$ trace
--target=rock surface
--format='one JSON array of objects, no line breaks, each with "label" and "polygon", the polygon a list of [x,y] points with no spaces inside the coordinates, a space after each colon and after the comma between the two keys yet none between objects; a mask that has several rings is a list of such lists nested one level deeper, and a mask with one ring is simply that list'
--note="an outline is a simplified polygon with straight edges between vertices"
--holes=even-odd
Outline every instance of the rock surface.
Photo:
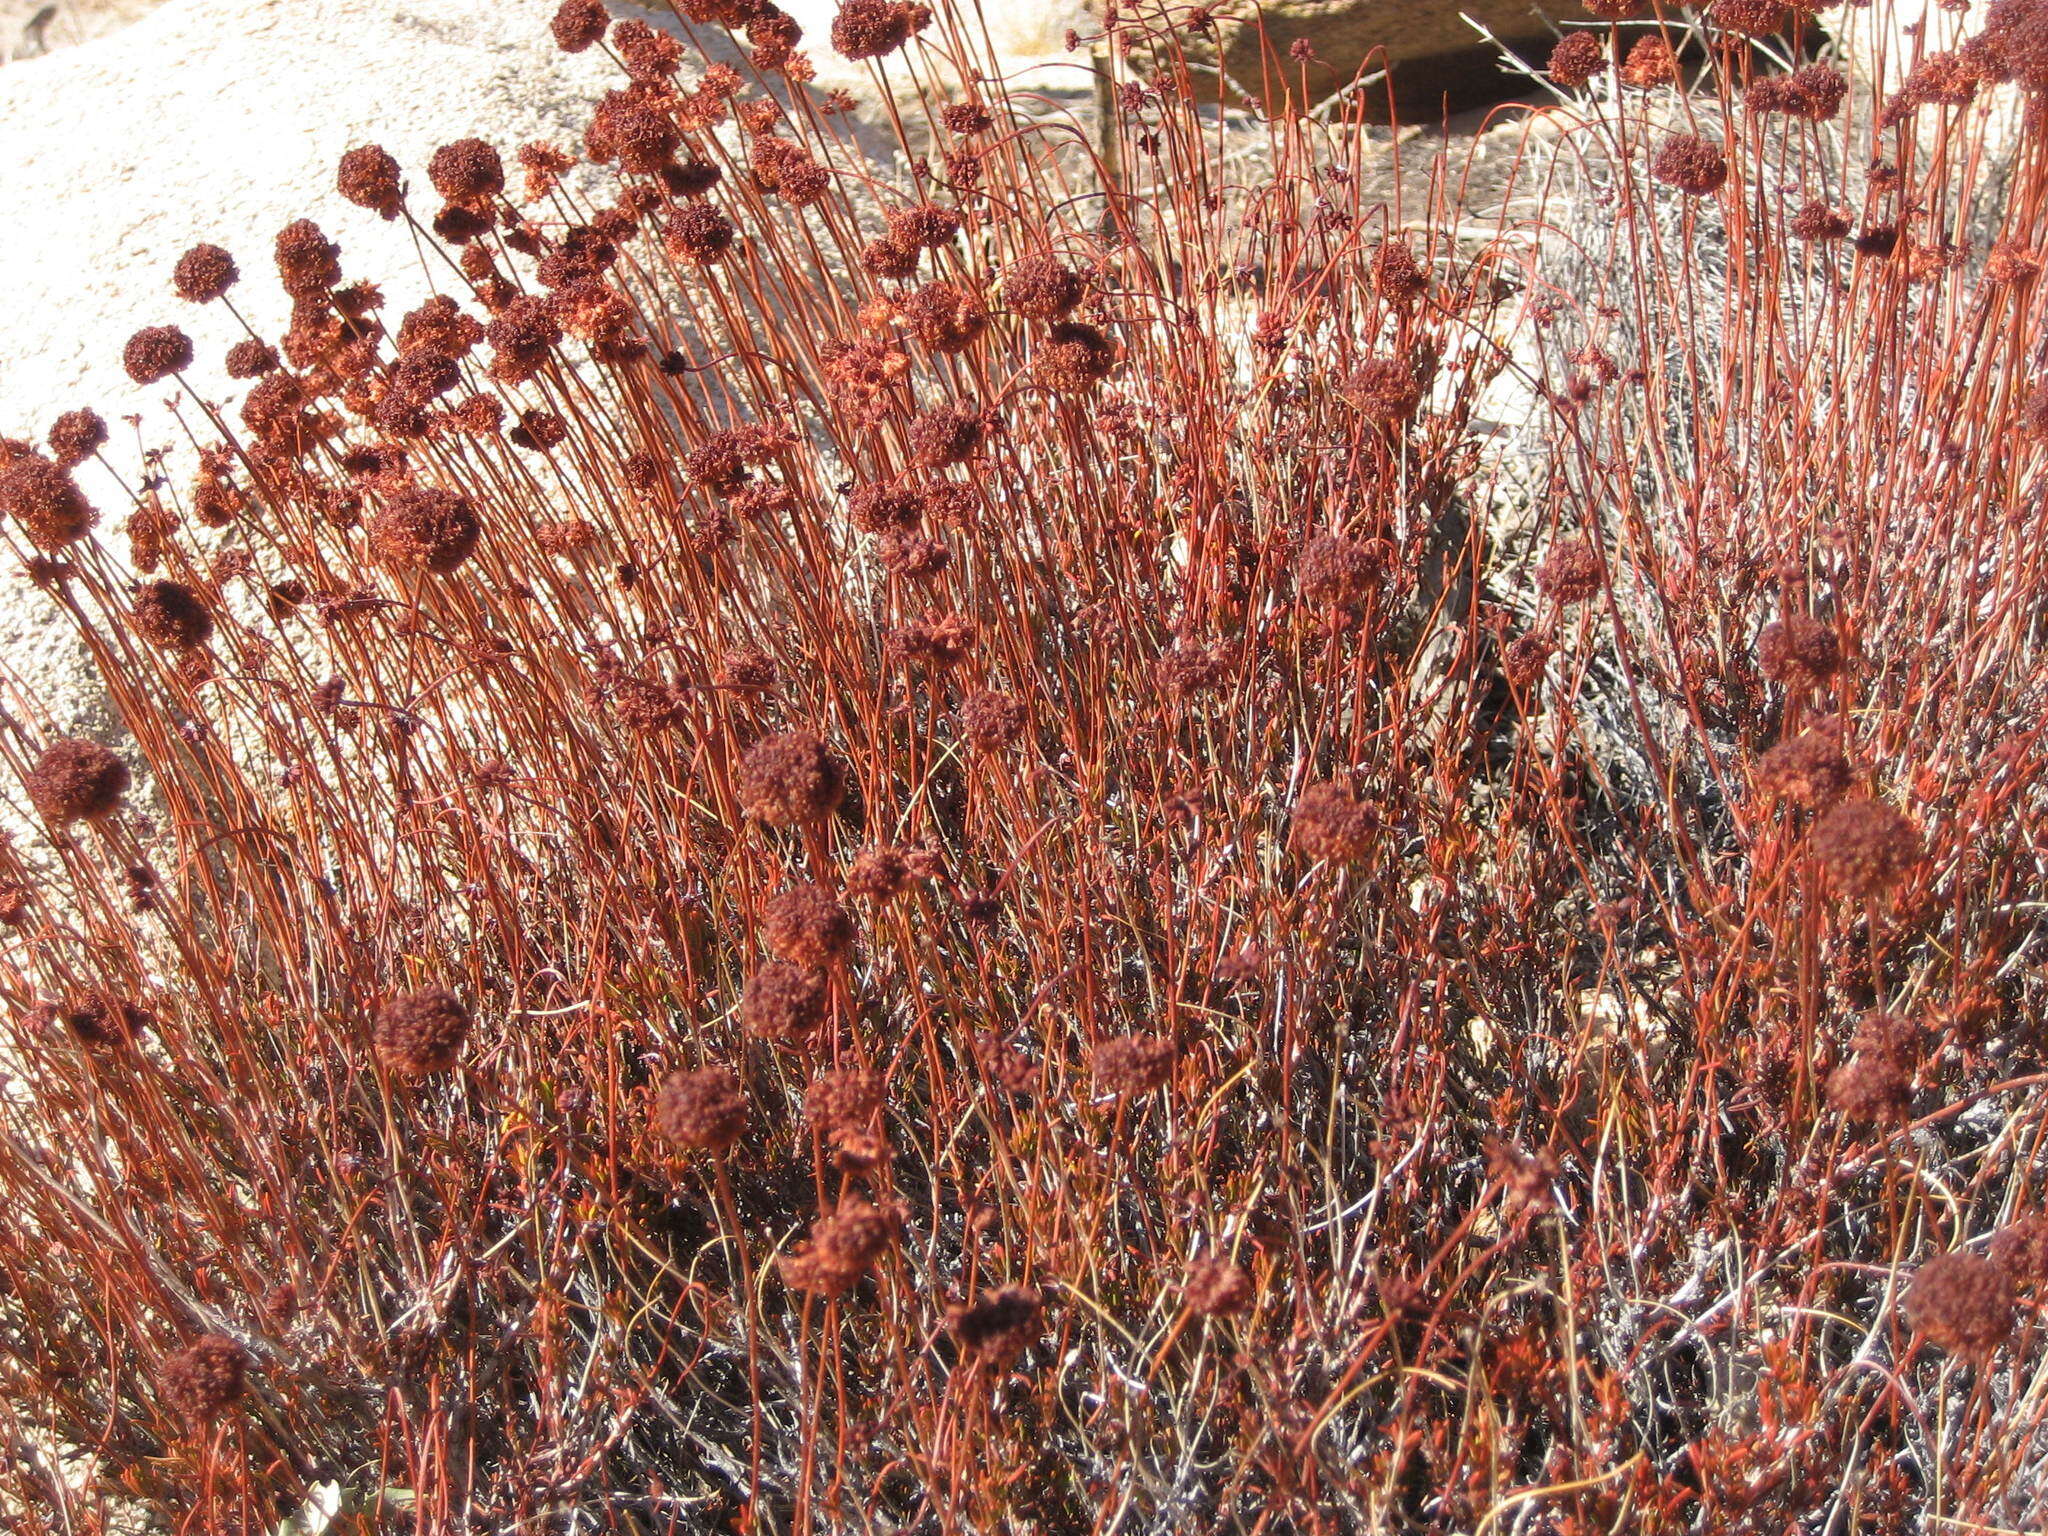
[{"label": "rock surface", "polygon": [[[1363,87],[1360,99],[1371,114],[1384,119],[1390,91],[1400,121],[1422,124],[1509,93],[1519,83],[1501,73],[1498,50],[1467,20],[1468,16],[1525,57],[1541,60],[1556,32],[1533,0],[1223,0],[1213,7],[1214,35],[1186,37],[1189,60],[1222,71],[1236,92],[1277,102],[1286,91],[1313,104],[1350,84],[1362,70],[1387,69],[1390,81]],[[1309,50],[1307,59],[1291,56],[1298,44]],[[1576,7],[1550,7],[1564,15],[1576,14]]]}]

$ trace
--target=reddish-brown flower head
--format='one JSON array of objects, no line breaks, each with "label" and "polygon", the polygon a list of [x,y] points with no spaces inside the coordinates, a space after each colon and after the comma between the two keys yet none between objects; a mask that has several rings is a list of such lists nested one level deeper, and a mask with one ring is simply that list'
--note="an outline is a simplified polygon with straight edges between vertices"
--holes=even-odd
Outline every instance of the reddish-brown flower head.
[{"label": "reddish-brown flower head", "polygon": [[961,353],[979,339],[987,327],[987,315],[978,295],[959,283],[942,280],[925,284],[904,298],[898,306],[900,320],[912,337],[933,353],[946,354]]},{"label": "reddish-brown flower head", "polygon": [[62,413],[53,423],[48,434],[48,442],[56,464],[60,469],[69,470],[93,455],[108,441],[108,431],[104,418],[88,407]]},{"label": "reddish-brown flower head", "polygon": [[930,21],[930,12],[926,7],[901,0],[843,0],[829,30],[833,48],[849,60],[879,58],[900,48]]},{"label": "reddish-brown flower head", "polygon": [[369,533],[371,550],[380,563],[392,568],[421,570],[444,575],[460,567],[474,551],[482,528],[468,497],[444,488],[411,485],[392,494],[371,521]]},{"label": "reddish-brown flower head", "polygon": [[1823,242],[1836,241],[1846,238],[1853,226],[1846,215],[1823,200],[1815,199],[1807,202],[1794,214],[1788,226],[1794,237],[1806,242]]},{"label": "reddish-brown flower head", "polygon": [[123,360],[125,370],[138,385],[150,385],[190,367],[194,356],[192,344],[188,336],[176,326],[157,326],[142,328],[133,334],[124,347]]},{"label": "reddish-brown flower head", "polygon": [[736,785],[743,810],[764,820],[781,825],[794,825],[823,820],[839,807],[845,792],[845,771],[822,738],[810,732],[796,731],[767,737],[750,747],[740,762]]},{"label": "reddish-brown flower head", "polygon": [[1295,853],[1312,861],[1334,864],[1350,863],[1362,859],[1369,850],[1378,821],[1369,808],[1360,803],[1346,786],[1333,782],[1322,782],[1306,787],[1295,804],[1290,833],[1290,845]]},{"label": "reddish-brown flower head", "polygon": [[1103,1088],[1119,1096],[1139,1095],[1157,1089],[1169,1081],[1179,1053],[1171,1038],[1153,1034],[1133,1034],[1101,1042],[1094,1049],[1090,1058],[1093,1076]]},{"label": "reddish-brown flower head", "polygon": [[960,704],[958,713],[962,734],[972,747],[983,753],[996,753],[1016,743],[1022,736],[1029,722],[1029,712],[1023,701],[1007,693],[984,690],[969,694]]},{"label": "reddish-brown flower head", "polygon": [[566,53],[582,53],[601,40],[609,24],[609,14],[601,0],[564,0],[551,20],[551,31],[558,47]]},{"label": "reddish-brown flower head", "polygon": [[1012,1365],[1040,1335],[1044,1309],[1037,1290],[1026,1286],[1013,1285],[985,1292],[976,1303],[949,1307],[948,1322],[964,1351],[996,1370]]},{"label": "reddish-brown flower head", "polygon": [[232,1339],[212,1334],[202,1336],[165,1359],[158,1378],[158,1389],[166,1405],[181,1417],[199,1426],[215,1421],[245,1395],[247,1355]]},{"label": "reddish-brown flower head", "polygon": [[375,212],[387,220],[394,219],[402,212],[404,204],[401,169],[396,160],[380,146],[372,144],[349,149],[340,159],[337,176],[337,189],[347,201]]},{"label": "reddish-brown flower head", "polygon": [[747,1100],[736,1077],[725,1067],[711,1066],[698,1070],[677,1070],[664,1079],[653,1101],[651,1123],[657,1134],[681,1148],[722,1154],[730,1149],[745,1131],[747,1120]]},{"label": "reddish-brown flower head", "polygon": [[217,245],[202,243],[189,248],[176,263],[173,274],[173,286],[179,297],[194,303],[210,302],[224,295],[239,277],[237,265],[229,252]]},{"label": "reddish-brown flower head", "polygon": [[1578,89],[1585,85],[1595,76],[1605,72],[1609,64],[1607,48],[1600,32],[1582,29],[1569,33],[1553,48],[1548,61],[1548,72],[1553,82],[1566,89]]},{"label": "reddish-brown flower head", "polygon": [[[1642,89],[1648,89],[1675,82],[1677,75],[1677,58],[1669,42],[1658,33],[1650,32],[1641,37],[1633,44],[1625,57],[1618,77],[1623,84]],[[1636,0],[1629,0],[1630,5],[1636,5]]]},{"label": "reddish-brown flower head", "polygon": [[1253,1294],[1252,1280],[1239,1266],[1220,1256],[1205,1256],[1190,1262],[1183,1288],[1183,1298],[1190,1311],[1201,1316],[1219,1316],[1242,1312],[1250,1304]]},{"label": "reddish-brown flower head", "polygon": [[1801,689],[1826,685],[1840,670],[1843,658],[1835,627],[1804,614],[1790,613],[1764,628],[1758,639],[1758,664],[1766,677],[1786,687]]},{"label": "reddish-brown flower head", "polygon": [[843,1201],[831,1215],[819,1218],[813,1225],[808,1244],[777,1262],[783,1278],[792,1288],[828,1298],[843,1297],[872,1271],[884,1253],[899,1240],[903,1229],[903,1212],[897,1207],[878,1208],[857,1197]]},{"label": "reddish-brown flower head", "polygon": [[199,594],[189,586],[167,580],[153,580],[144,584],[137,593],[130,615],[134,630],[150,643],[167,649],[182,650],[203,645],[212,634],[214,626],[212,614]]},{"label": "reddish-brown flower head", "polygon": [[1988,1259],[1972,1251],[1961,1249],[1939,1255],[1920,1266],[1907,1289],[1903,1305],[1906,1318],[1919,1333],[1949,1352],[1982,1359],[2010,1336],[2015,1325],[2014,1301],[2008,1275]]},{"label": "reddish-brown flower head", "polygon": [[2003,1271],[2014,1286],[2032,1288],[2048,1281],[2048,1213],[2036,1211],[2021,1216],[1992,1236],[1987,1249],[1989,1259]]},{"label": "reddish-brown flower head", "polygon": [[1822,816],[1811,834],[1814,852],[1837,887],[1850,897],[1865,898],[1880,896],[1903,880],[1922,856],[1923,848],[1918,830],[1903,814],[1875,800],[1856,798],[1843,800]]},{"label": "reddish-brown flower head", "polygon": [[1854,782],[1842,748],[1839,724],[1834,722],[1807,730],[1770,748],[1759,761],[1755,777],[1758,788],[1771,798],[1783,798],[1816,809],[1831,805],[1846,795]]},{"label": "reddish-brown flower head", "polygon": [[304,302],[324,300],[329,290],[341,284],[340,249],[311,220],[301,219],[286,225],[274,239],[274,258],[282,286],[292,298]]},{"label": "reddish-brown flower head", "polygon": [[103,818],[117,809],[132,780],[126,762],[105,746],[83,738],[63,737],[46,747],[23,782],[33,807],[48,821],[59,824]]},{"label": "reddish-brown flower head", "polygon": [[789,887],[769,899],[762,909],[762,934],[769,948],[781,958],[796,965],[819,969],[844,958],[853,946],[854,926],[849,913],[828,888],[814,883]]},{"label": "reddish-brown flower head", "polygon": [[664,235],[665,248],[673,258],[705,265],[721,259],[732,249],[736,235],[735,227],[723,213],[709,202],[689,201],[680,206],[670,217]]},{"label": "reddish-brown flower head", "polygon": [[453,993],[443,988],[428,988],[398,996],[385,1003],[374,1020],[373,1041],[377,1056],[389,1070],[412,1078],[450,1070],[456,1065],[473,1023],[467,1009]]},{"label": "reddish-brown flower head", "polygon": [[1350,607],[1369,595],[1382,572],[1382,563],[1372,546],[1337,534],[1323,534],[1309,540],[1296,558],[1294,569],[1297,588],[1304,600],[1322,607]]},{"label": "reddish-brown flower head", "polygon": [[38,454],[24,453],[0,470],[0,510],[17,520],[37,548],[54,551],[83,537],[97,521],[97,513],[86,500],[69,471]]},{"label": "reddish-brown flower head", "polygon": [[1038,344],[1033,361],[1033,377],[1041,386],[1055,393],[1086,393],[1107,378],[1115,365],[1116,349],[1106,334],[1094,326],[1067,320],[1053,326]]},{"label": "reddish-brown flower head", "polygon": [[1681,134],[1668,139],[1658,151],[1652,162],[1651,171],[1654,178],[1690,196],[1705,197],[1717,191],[1727,182],[1729,171],[1726,156],[1720,144],[1699,136]]},{"label": "reddish-brown flower head", "polygon": [[739,1009],[741,1024],[752,1034],[780,1045],[795,1046],[809,1043],[825,1025],[828,1015],[828,989],[825,979],[815,971],[790,963],[778,961],[766,964],[752,974],[745,984]]},{"label": "reddish-brown flower head", "polygon": [[1857,1052],[1833,1071],[1826,1084],[1827,1100],[1850,1121],[1876,1122],[1903,1118],[1910,1103],[1912,1076],[1911,1069],[1888,1053]]},{"label": "reddish-brown flower head", "polygon": [[471,208],[487,203],[503,192],[505,181],[502,158],[494,147],[479,138],[468,137],[437,148],[429,160],[428,177],[435,190],[451,204]]},{"label": "reddish-brown flower head", "polygon": [[1032,253],[1017,258],[1004,272],[1001,284],[1001,296],[1010,309],[1024,318],[1051,323],[1060,320],[1079,305],[1086,291],[1079,273],[1049,254]]},{"label": "reddish-brown flower head", "polygon": [[1599,594],[1602,589],[1601,563],[1597,553],[1588,540],[1573,538],[1560,540],[1553,545],[1536,571],[1537,587],[1561,606],[1570,606],[1587,601]]}]

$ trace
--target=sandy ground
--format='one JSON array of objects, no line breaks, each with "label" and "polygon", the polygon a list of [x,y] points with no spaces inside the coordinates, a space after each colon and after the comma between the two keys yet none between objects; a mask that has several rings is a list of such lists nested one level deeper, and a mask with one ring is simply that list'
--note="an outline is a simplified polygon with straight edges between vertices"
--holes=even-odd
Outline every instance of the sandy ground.
[{"label": "sandy ground", "polygon": [[155,7],[161,0],[0,0],[0,65],[75,45],[120,29]]}]

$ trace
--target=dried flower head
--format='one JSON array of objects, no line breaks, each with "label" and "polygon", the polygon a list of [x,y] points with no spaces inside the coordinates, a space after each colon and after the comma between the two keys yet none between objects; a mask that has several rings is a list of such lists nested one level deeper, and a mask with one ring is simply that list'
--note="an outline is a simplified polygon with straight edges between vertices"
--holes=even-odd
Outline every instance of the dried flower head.
[{"label": "dried flower head", "polygon": [[1344,397],[1368,419],[1385,423],[1402,422],[1414,415],[1423,398],[1424,384],[1414,365],[1404,359],[1393,357],[1375,357],[1363,361],[1345,383]]},{"label": "dried flower head", "polygon": [[1580,29],[1566,34],[1552,50],[1548,62],[1548,72],[1553,82],[1568,90],[1579,89],[1609,67],[1607,46],[1601,35],[1591,30]]},{"label": "dried flower head", "polygon": [[1081,274],[1049,254],[1031,253],[1020,257],[1005,270],[1001,283],[1001,296],[1011,310],[1027,319],[1049,322],[1059,321],[1080,304],[1086,292]]},{"label": "dried flower head", "polygon": [[130,616],[134,630],[150,643],[167,649],[180,650],[201,646],[210,638],[214,627],[212,614],[199,594],[191,587],[172,581],[159,579],[145,583],[137,593]]},{"label": "dried flower head", "polygon": [[1910,1104],[1912,1076],[1910,1069],[1889,1054],[1856,1052],[1830,1074],[1825,1088],[1829,1102],[1850,1121],[1874,1122],[1903,1119]]},{"label": "dried flower head", "polygon": [[130,378],[140,385],[150,385],[190,367],[194,358],[193,346],[188,336],[176,326],[154,326],[137,330],[124,346],[123,364]]},{"label": "dried flower head", "polygon": [[1321,782],[1307,787],[1298,798],[1293,811],[1289,842],[1293,852],[1316,863],[1343,864],[1361,860],[1370,848],[1378,821],[1369,808],[1358,801],[1347,786],[1334,782]]},{"label": "dried flower head", "polygon": [[1718,30],[1756,37],[1765,37],[1779,30],[1785,24],[1786,10],[1782,0],[1712,0],[1705,13],[1707,21]]},{"label": "dried flower head", "polygon": [[962,734],[972,747],[982,753],[997,753],[1014,744],[1022,737],[1029,722],[1029,712],[1023,701],[1007,693],[984,690],[967,695],[960,704],[958,713]]},{"label": "dried flower head", "polygon": [[41,456],[26,451],[0,470],[0,509],[20,523],[33,544],[44,550],[58,550],[84,536],[97,521],[97,514],[85,498],[69,471]]},{"label": "dried flower head", "polygon": [[48,443],[56,464],[60,469],[69,470],[90,457],[108,441],[108,431],[104,419],[92,409],[80,409],[62,413],[53,423],[48,434]]},{"label": "dried flower head", "polygon": [[1978,1358],[1986,1356],[2012,1334],[2016,1319],[2011,1285],[2005,1273],[1988,1259],[1966,1248],[1935,1256],[1920,1267],[1906,1290],[1903,1307],[1907,1319],[1918,1332],[1951,1353]]},{"label": "dried flower head", "polygon": [[862,849],[846,872],[845,887],[847,894],[878,901],[891,899],[908,891],[919,877],[917,861],[901,848],[876,846]]},{"label": "dried flower head", "polygon": [[995,1370],[1013,1364],[1039,1338],[1044,1309],[1037,1290],[1026,1286],[1013,1285],[985,1292],[977,1302],[949,1307],[948,1322],[964,1351]]},{"label": "dried flower head", "polygon": [[1994,1234],[1988,1244],[1987,1255],[1991,1262],[2000,1268],[2015,1287],[2035,1288],[2048,1281],[2048,1213],[2036,1211],[2021,1216]]},{"label": "dried flower head", "polygon": [[156,1019],[152,1010],[133,1000],[108,991],[93,991],[67,1004],[42,1010],[51,1022],[60,1022],[78,1042],[91,1047],[111,1047],[133,1043],[155,1026]]},{"label": "dried flower head", "polygon": [[404,206],[401,168],[396,160],[380,146],[372,144],[352,148],[340,157],[337,176],[337,190],[349,202],[377,213],[386,220],[397,219]]},{"label": "dried flower head", "polygon": [[1571,606],[1595,598],[1602,590],[1602,565],[1598,554],[1588,539],[1573,538],[1560,540],[1553,545],[1537,569],[1536,582],[1539,589],[1561,606]]},{"label": "dried flower head", "polygon": [[886,217],[889,241],[908,249],[938,249],[948,244],[958,235],[961,225],[961,215],[953,209],[930,203],[919,203],[909,207],[890,210]]},{"label": "dried flower head", "polygon": [[371,521],[369,532],[371,551],[381,563],[391,568],[447,574],[461,566],[473,553],[482,529],[469,498],[452,490],[415,484],[407,486],[390,495]]},{"label": "dried flower head", "polygon": [[[1674,83],[1678,76],[1677,58],[1672,46],[1660,33],[1652,32],[1642,36],[1633,44],[1625,57],[1618,77],[1623,84],[1640,89],[1648,89]],[[1636,0],[1629,0],[1632,7]]]},{"label": "dried flower head", "polygon": [[329,290],[341,284],[340,250],[311,220],[301,219],[286,225],[275,238],[273,255],[283,288],[296,301],[323,301]]},{"label": "dried flower head", "polygon": [[1219,689],[1229,681],[1233,668],[1233,654],[1228,644],[1220,641],[1208,646],[1191,640],[1182,640],[1161,656],[1155,665],[1155,676],[1161,688],[1169,697],[1185,700]]},{"label": "dried flower head", "polygon": [[912,462],[922,469],[938,469],[965,462],[980,448],[987,430],[985,413],[981,409],[965,406],[942,406],[917,416],[910,425],[909,443]]},{"label": "dried flower head", "polygon": [[397,345],[402,357],[422,352],[434,353],[456,361],[464,357],[487,335],[483,323],[463,313],[454,299],[444,295],[436,295],[405,316],[399,330]]},{"label": "dried flower head", "polygon": [[1844,799],[1823,815],[1811,834],[1815,855],[1838,888],[1851,897],[1866,898],[1879,896],[1903,881],[1924,853],[1920,835],[1909,819],[1889,806],[1867,798]]},{"label": "dried flower head", "polygon": [[805,1115],[814,1131],[840,1153],[839,1164],[845,1168],[878,1166],[889,1157],[888,1141],[880,1123],[886,1097],[886,1083],[882,1074],[841,1068],[825,1071],[809,1085],[805,1098]]},{"label": "dried flower head", "polygon": [[130,770],[119,756],[101,744],[77,736],[56,739],[42,751],[23,783],[32,805],[45,820],[60,825],[80,820],[99,820],[117,810],[131,782]]},{"label": "dried flower head", "polygon": [[1512,686],[1525,689],[1533,687],[1542,679],[1553,651],[1551,641],[1541,633],[1526,633],[1516,637],[1503,648],[1501,659],[1502,673]]},{"label": "dried flower head", "polygon": [[838,808],[846,791],[845,771],[822,738],[810,732],[796,731],[766,737],[747,750],[739,766],[736,785],[743,810],[774,824],[791,825],[822,821]]},{"label": "dried flower head", "polygon": [[1852,775],[1842,748],[1839,723],[1833,722],[1809,729],[1770,748],[1759,761],[1755,777],[1758,788],[1770,798],[1790,800],[1813,809],[1822,809],[1841,799],[1852,788]]},{"label": "dried flower head", "polygon": [[722,1154],[729,1150],[746,1130],[747,1102],[737,1078],[725,1067],[711,1066],[696,1070],[677,1070],[665,1078],[655,1096],[651,1116],[652,1129],[661,1137],[684,1149]]},{"label": "dried flower head", "polygon": [[1816,63],[1782,76],[1766,76],[1756,79],[1744,92],[1744,103],[1752,111],[1784,115],[1812,122],[1828,121],[1838,115],[1848,90],[1846,77],[1830,66]]},{"label": "dried flower head", "polygon": [[738,1014],[743,1027],[756,1036],[788,1047],[811,1042],[827,1022],[829,991],[825,979],[816,972],[794,964],[780,961],[767,963],[751,975],[744,986]]},{"label": "dried flower head", "polygon": [[1179,1050],[1170,1038],[1154,1034],[1134,1034],[1104,1041],[1095,1046],[1091,1054],[1091,1067],[1094,1078],[1104,1089],[1119,1096],[1139,1095],[1161,1087],[1170,1081]]},{"label": "dried flower head", "polygon": [[1835,627],[1804,614],[1790,613],[1764,628],[1758,639],[1758,663],[1766,678],[1792,689],[1824,686],[1840,671],[1843,657]]},{"label": "dried flower head", "polygon": [[1304,600],[1322,607],[1348,607],[1363,601],[1372,591],[1384,568],[1376,550],[1370,545],[1336,534],[1322,534],[1308,541],[1296,559],[1294,569],[1297,588]]},{"label": "dried flower head", "polygon": [[941,109],[940,118],[947,131],[964,136],[972,136],[986,131],[993,126],[994,120],[988,109],[979,102],[967,101],[947,105]]},{"label": "dried flower head", "polygon": [[1385,301],[1404,308],[1420,299],[1429,290],[1429,278],[1404,239],[1382,241],[1374,250],[1370,279],[1374,290]]},{"label": "dried flower head", "polygon": [[454,1069],[473,1023],[467,1009],[453,993],[443,988],[428,988],[393,997],[377,1012],[372,1039],[378,1059],[391,1071],[409,1077],[421,1077]]},{"label": "dried flower head", "polygon": [[688,201],[681,206],[669,217],[664,236],[665,247],[673,258],[706,265],[721,259],[732,249],[736,236],[735,226],[718,208],[705,201]]},{"label": "dried flower head", "polygon": [[179,297],[193,303],[211,302],[225,294],[238,278],[237,265],[229,252],[217,245],[202,243],[190,248],[180,257],[173,270],[173,286]]},{"label": "dried flower head", "polygon": [[962,352],[979,339],[987,327],[987,314],[978,295],[960,283],[942,280],[925,284],[902,299],[898,306],[898,317],[911,336],[930,351],[944,355]]},{"label": "dried flower head", "polygon": [[550,23],[551,32],[558,47],[566,53],[582,53],[601,40],[610,22],[609,14],[601,0],[563,0]]},{"label": "dried flower head", "polygon": [[816,969],[825,967],[845,958],[851,949],[855,933],[851,916],[829,888],[814,883],[785,888],[767,901],[762,910],[762,932],[769,949],[788,962]]},{"label": "dried flower head", "polygon": [[793,1288],[830,1299],[844,1296],[874,1269],[883,1254],[901,1238],[904,1212],[896,1206],[878,1208],[857,1197],[842,1201],[835,1212],[814,1222],[808,1244],[777,1262],[784,1281]]},{"label": "dried flower head", "polygon": [[1199,1316],[1220,1316],[1240,1313],[1248,1307],[1253,1297],[1251,1277],[1237,1265],[1226,1258],[1212,1255],[1198,1258],[1189,1264],[1183,1287],[1183,1298],[1189,1310]]},{"label": "dried flower head", "polygon": [[158,1376],[158,1390],[166,1405],[179,1416],[196,1425],[211,1424],[242,1398],[246,1389],[247,1354],[239,1345],[224,1336],[210,1334],[201,1336],[165,1359]]},{"label": "dried flower head", "polygon": [[1729,173],[1727,158],[1720,144],[1697,135],[1681,134],[1668,139],[1658,151],[1652,162],[1651,171],[1654,178],[1690,196],[1705,197],[1717,191],[1726,183]]},{"label": "dried flower head", "polygon": [[1113,370],[1117,350],[1106,334],[1094,326],[1065,320],[1051,327],[1037,348],[1033,361],[1033,377],[1041,386],[1055,393],[1084,393],[1097,387]]},{"label": "dried flower head", "polygon": [[1795,238],[1809,242],[1837,241],[1846,238],[1853,226],[1847,215],[1820,199],[1808,200],[1794,215],[1787,225]]},{"label": "dried flower head", "polygon": [[847,59],[857,60],[882,57],[900,48],[929,22],[930,12],[925,7],[902,0],[843,0],[830,27],[832,47]]}]

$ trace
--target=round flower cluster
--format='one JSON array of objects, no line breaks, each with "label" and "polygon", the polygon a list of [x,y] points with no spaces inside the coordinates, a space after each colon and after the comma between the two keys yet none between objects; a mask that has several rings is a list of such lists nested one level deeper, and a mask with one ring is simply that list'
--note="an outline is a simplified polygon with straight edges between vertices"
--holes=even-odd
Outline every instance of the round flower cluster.
[{"label": "round flower cluster", "polygon": [[651,1118],[654,1131],[682,1149],[725,1153],[746,1130],[747,1104],[737,1079],[725,1067],[711,1066],[696,1071],[678,1070],[665,1078],[655,1096]]},{"label": "round flower cluster", "polygon": [[186,1420],[202,1425],[213,1422],[243,1397],[246,1389],[247,1353],[231,1339],[211,1334],[202,1336],[166,1358],[158,1374],[158,1389],[166,1405]]},{"label": "round flower cluster", "polygon": [[394,997],[379,1010],[372,1035],[376,1053],[387,1068],[406,1077],[422,1077],[454,1068],[472,1025],[469,1012],[454,994],[442,988],[428,988]]},{"label": "round flower cluster", "polygon": [[132,780],[126,762],[105,746],[83,738],[68,737],[55,740],[42,752],[23,783],[32,805],[46,820],[58,825],[103,818],[117,809]]}]

